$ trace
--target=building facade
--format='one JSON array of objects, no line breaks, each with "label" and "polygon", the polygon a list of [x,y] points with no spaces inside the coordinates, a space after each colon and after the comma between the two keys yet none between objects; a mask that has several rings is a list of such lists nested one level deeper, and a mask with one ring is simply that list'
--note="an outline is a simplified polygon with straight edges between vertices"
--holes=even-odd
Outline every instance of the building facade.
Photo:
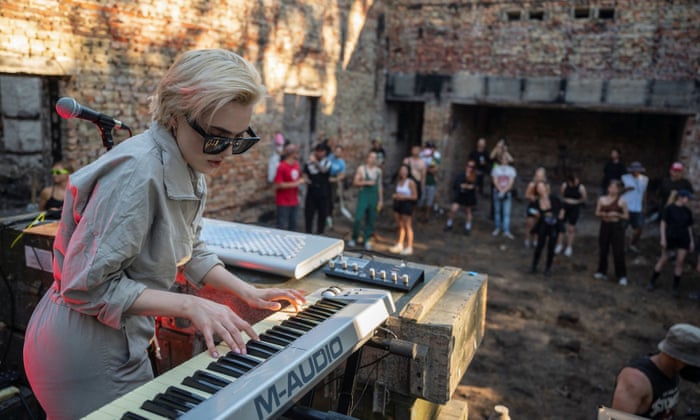
[{"label": "building facade", "polygon": [[[256,109],[252,125],[264,141],[244,155],[229,158],[218,175],[210,178],[209,215],[231,220],[256,221],[274,202],[265,174],[274,134],[279,131],[307,152],[319,139],[330,138],[346,147],[350,171],[361,161],[372,138],[381,138],[389,156],[387,174],[392,174],[411,145],[434,140],[445,157],[439,179],[448,180],[459,170],[478,137],[486,137],[491,146],[500,138],[507,139],[523,184],[537,165],[547,167],[555,181],[573,170],[588,184],[597,184],[610,147],[621,147],[625,161],[641,160],[653,180],[666,176],[669,164],[676,159],[687,165],[686,175],[699,188],[700,110],[700,3],[690,0],[447,1],[437,0],[262,1],[230,0],[207,2],[68,0],[3,2],[0,12],[0,99],[2,115],[0,147],[3,206],[22,206],[34,201],[38,190],[49,181],[48,170],[54,160],[65,160],[79,167],[106,153],[96,126],[86,121],[60,119],[52,108],[60,97],[72,97],[84,105],[125,122],[137,133],[149,126],[148,99],[160,77],[180,51],[195,48],[226,48],[238,52],[256,65],[270,94]],[[116,144],[128,136],[123,130],[113,132]],[[442,187],[441,201],[448,201],[448,188]]]}]

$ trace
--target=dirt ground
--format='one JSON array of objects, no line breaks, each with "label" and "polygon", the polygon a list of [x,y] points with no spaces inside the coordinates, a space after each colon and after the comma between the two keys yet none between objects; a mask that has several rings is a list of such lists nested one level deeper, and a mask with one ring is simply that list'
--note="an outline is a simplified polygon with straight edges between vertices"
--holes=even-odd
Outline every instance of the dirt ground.
[{"label": "dirt ground", "polygon": [[[613,281],[594,280],[592,276],[597,267],[597,221],[591,204],[583,209],[572,257],[556,256],[551,277],[526,273],[532,261],[532,251],[523,246],[525,203],[514,201],[512,228],[516,240],[492,236],[493,224],[490,219],[488,199],[481,199],[474,215],[474,227],[471,236],[463,235],[464,214],[458,215],[453,232],[443,233],[445,215],[437,215],[427,223],[414,223],[416,241],[412,261],[439,266],[454,266],[488,275],[488,299],[485,336],[454,397],[469,403],[469,419],[488,419],[497,404],[506,405],[513,419],[595,419],[599,405],[610,405],[616,373],[629,359],[653,352],[670,325],[681,322],[700,324],[700,304],[687,298],[689,292],[700,288],[700,274],[695,272],[695,257],[691,257],[681,284],[681,298],[671,296],[671,265],[667,265],[659,281],[661,286],[653,293],[644,289],[660,249],[658,245],[658,224],[647,225],[642,239],[640,256],[627,255],[628,287],[621,286]],[[386,253],[397,237],[389,206],[379,217],[374,247],[377,252]],[[683,418],[691,410],[700,411],[700,386],[682,382],[681,399],[675,418]],[[349,239],[350,223],[338,216],[333,230],[336,235]],[[540,274],[544,265],[544,254],[540,262]]]}]

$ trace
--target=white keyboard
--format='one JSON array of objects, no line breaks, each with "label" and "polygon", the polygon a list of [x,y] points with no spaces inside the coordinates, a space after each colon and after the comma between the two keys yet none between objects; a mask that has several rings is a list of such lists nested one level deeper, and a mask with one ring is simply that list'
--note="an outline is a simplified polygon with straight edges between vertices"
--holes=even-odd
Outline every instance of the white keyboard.
[{"label": "white keyboard", "polygon": [[216,253],[224,263],[256,271],[265,272],[298,279],[303,277],[344,251],[344,242],[340,239],[232,222],[203,218],[200,237],[207,245],[209,249]]}]

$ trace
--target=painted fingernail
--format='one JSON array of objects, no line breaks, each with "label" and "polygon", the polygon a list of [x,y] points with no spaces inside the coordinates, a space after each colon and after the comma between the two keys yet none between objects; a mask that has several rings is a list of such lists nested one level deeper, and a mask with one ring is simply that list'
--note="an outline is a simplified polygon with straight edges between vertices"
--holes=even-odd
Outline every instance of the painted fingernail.
[{"label": "painted fingernail", "polygon": [[213,353],[213,357],[217,358],[219,357],[219,353],[215,351]]}]

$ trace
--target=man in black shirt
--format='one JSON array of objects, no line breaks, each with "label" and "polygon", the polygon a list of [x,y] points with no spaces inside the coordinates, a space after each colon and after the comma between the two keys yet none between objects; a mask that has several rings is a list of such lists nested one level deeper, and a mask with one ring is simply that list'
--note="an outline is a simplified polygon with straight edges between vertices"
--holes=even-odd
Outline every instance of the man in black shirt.
[{"label": "man in black shirt", "polygon": [[684,168],[682,163],[678,162],[674,162],[671,166],[669,172],[669,177],[662,180],[659,190],[660,207],[661,209],[666,206],[675,201],[675,194],[681,190],[687,190],[693,193],[693,187],[689,180],[683,177]]},{"label": "man in black shirt", "polygon": [[696,383],[700,381],[700,328],[689,324],[676,324],[669,329],[664,339],[658,345],[659,353],[633,360],[618,373],[612,404],[612,408],[652,419],[668,419],[673,418],[675,407],[679,400],[679,383],[681,378]]},{"label": "man in black shirt", "polygon": [[603,168],[603,177],[601,185],[602,189],[601,190],[603,195],[607,193],[607,188],[611,180],[621,180],[623,175],[627,172],[626,165],[623,163],[620,149],[616,148],[612,148],[610,151],[610,159]]},{"label": "man in black shirt", "polygon": [[330,174],[331,162],[328,156],[330,149],[326,143],[317,144],[304,167],[304,173],[308,181],[306,198],[305,203],[305,227],[307,233],[313,233],[313,221],[315,215],[316,217],[317,234],[323,234],[329,209],[330,197]]},{"label": "man in black shirt", "polygon": [[490,174],[491,168],[491,162],[489,158],[489,154],[486,149],[486,142],[485,138],[479,138],[476,145],[476,148],[470,152],[468,160],[473,160],[476,164],[476,190],[481,196],[485,196],[483,187],[485,175]]}]

